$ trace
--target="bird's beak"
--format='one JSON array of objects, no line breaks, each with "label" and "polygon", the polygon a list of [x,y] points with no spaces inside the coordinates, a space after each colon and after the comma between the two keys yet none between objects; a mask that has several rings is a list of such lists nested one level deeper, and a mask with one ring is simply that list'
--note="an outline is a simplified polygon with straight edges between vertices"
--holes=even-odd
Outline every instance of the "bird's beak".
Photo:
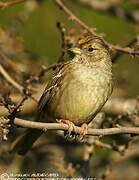
[{"label": "bird's beak", "polygon": [[81,50],[79,48],[75,47],[73,48],[67,49],[70,51],[74,54],[81,54]]}]

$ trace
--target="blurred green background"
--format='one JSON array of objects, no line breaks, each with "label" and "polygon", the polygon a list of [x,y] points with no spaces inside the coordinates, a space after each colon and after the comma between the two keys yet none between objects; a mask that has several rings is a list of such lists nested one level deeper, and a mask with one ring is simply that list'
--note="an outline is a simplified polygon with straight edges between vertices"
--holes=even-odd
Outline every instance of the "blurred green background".
[{"label": "blurred green background", "polygon": [[[61,38],[60,33],[55,24],[60,21],[64,23],[67,31],[71,28],[75,28],[76,34],[80,34],[80,28],[75,23],[68,20],[66,15],[57,6],[53,0],[45,0],[38,4],[36,9],[32,12],[27,20],[21,27],[19,31],[19,36],[23,37],[24,43],[24,49],[29,52],[36,55],[44,58],[49,59],[50,63],[54,62],[58,58],[61,53]],[[107,41],[113,44],[118,44],[122,46],[126,45],[130,41],[134,38],[136,34],[135,29],[135,24],[126,20],[122,20],[108,13],[104,13],[93,9],[89,7],[82,5],[75,0],[65,0],[64,3],[74,14],[91,27],[96,28],[98,33],[104,33]],[[132,58],[128,55],[122,55],[118,60],[113,66],[116,85],[117,86],[118,82],[118,78],[123,76],[127,80],[127,84],[126,92],[125,96],[130,97],[137,97],[139,90],[139,58]],[[16,5],[10,6],[6,8],[0,8],[0,25],[3,29],[7,29],[14,23],[16,19],[23,9],[25,4],[21,3]],[[137,8],[129,3],[123,3],[122,6],[128,10],[133,10]]]}]

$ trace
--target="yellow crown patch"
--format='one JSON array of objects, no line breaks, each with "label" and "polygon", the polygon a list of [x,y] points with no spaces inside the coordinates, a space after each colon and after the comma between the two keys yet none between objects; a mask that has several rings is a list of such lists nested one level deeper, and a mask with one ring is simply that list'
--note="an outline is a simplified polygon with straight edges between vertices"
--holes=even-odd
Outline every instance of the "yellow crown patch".
[{"label": "yellow crown patch", "polygon": [[78,41],[79,46],[80,45],[85,44],[91,41],[93,38],[89,36],[86,37]]}]

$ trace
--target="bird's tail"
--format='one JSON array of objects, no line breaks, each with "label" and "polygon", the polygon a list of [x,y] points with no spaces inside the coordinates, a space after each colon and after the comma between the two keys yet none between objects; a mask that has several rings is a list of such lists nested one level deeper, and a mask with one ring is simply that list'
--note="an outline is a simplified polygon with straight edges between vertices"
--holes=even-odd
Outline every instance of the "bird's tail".
[{"label": "bird's tail", "polygon": [[15,152],[16,152],[20,155],[25,155],[30,149],[35,141],[40,137],[43,132],[42,130],[34,129],[27,129],[24,133],[17,138],[11,145],[9,149],[9,151],[10,153]]}]

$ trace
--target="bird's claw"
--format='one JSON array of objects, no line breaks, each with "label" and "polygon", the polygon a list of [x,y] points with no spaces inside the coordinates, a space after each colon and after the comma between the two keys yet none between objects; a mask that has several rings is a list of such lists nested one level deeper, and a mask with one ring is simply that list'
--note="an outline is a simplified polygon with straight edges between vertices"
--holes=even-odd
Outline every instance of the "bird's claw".
[{"label": "bird's claw", "polygon": [[85,122],[83,125],[82,123],[81,129],[82,127],[82,131],[80,135],[79,139],[81,142],[87,133],[88,131],[88,126]]},{"label": "bird's claw", "polygon": [[72,132],[75,132],[75,126],[72,122],[68,120],[60,119],[60,123],[61,122],[68,125],[68,136],[70,137]]}]

